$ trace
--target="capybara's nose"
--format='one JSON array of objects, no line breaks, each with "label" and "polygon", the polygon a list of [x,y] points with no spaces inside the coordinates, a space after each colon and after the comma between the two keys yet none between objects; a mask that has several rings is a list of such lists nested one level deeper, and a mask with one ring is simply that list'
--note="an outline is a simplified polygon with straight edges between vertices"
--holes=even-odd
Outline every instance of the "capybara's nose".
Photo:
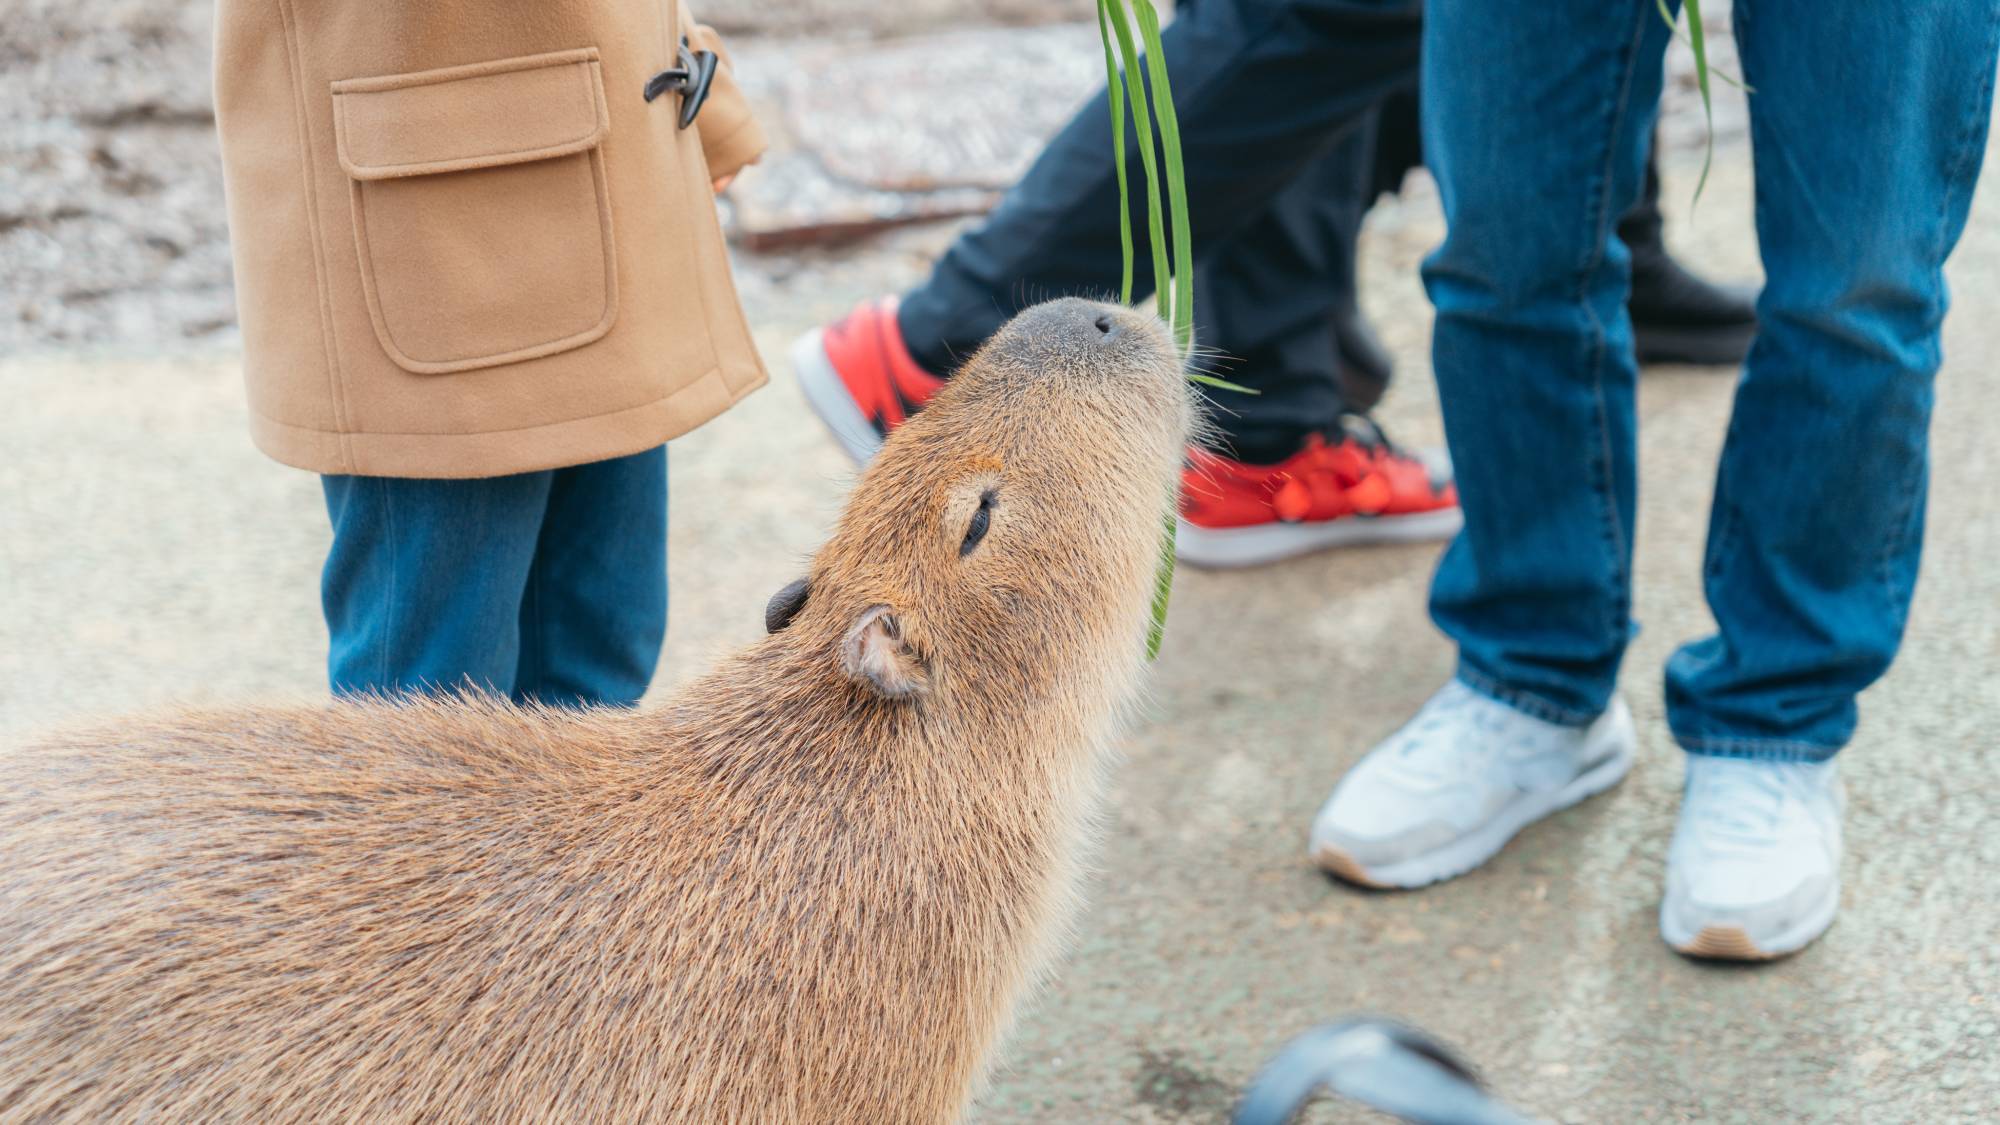
[{"label": "capybara's nose", "polygon": [[1123,319],[1113,306],[1077,298],[1064,298],[1035,306],[1021,313],[1011,327],[1027,339],[1054,343],[1060,341],[1071,346],[1117,339],[1123,328]]}]

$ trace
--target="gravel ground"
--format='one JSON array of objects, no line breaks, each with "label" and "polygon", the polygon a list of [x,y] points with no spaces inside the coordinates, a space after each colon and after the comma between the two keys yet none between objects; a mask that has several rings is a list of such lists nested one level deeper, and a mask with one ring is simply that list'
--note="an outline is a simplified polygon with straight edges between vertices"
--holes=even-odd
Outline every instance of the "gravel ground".
[{"label": "gravel ground", "polygon": [[[220,166],[211,103],[212,0],[10,0],[0,24],[0,288],[0,355],[84,346],[146,350],[232,345],[236,338]],[[833,84],[855,81],[836,45],[895,35],[942,35],[946,45],[931,52],[958,58],[979,47],[948,45],[985,32],[1017,54],[1048,52],[1031,26],[1070,20],[1076,35],[1095,42],[1086,0],[914,0],[891,7],[851,0],[695,0],[694,10],[727,30],[746,81],[761,91],[783,88],[800,59]],[[787,95],[776,92],[761,106],[778,142],[771,167],[751,172],[741,192],[758,222],[750,233],[788,244],[787,225],[843,232],[930,214],[963,214],[988,204],[992,192],[912,193],[905,198],[831,176],[814,160],[777,160],[789,149]],[[1020,93],[1012,102],[1039,108],[1025,117],[1035,129],[1053,130],[1083,88],[1073,80]],[[991,123],[973,122],[969,132],[989,138],[985,181],[1002,183],[1032,142]],[[919,122],[904,144],[913,151],[930,143],[960,145],[969,125],[963,115]],[[880,113],[847,122],[852,139],[831,138],[831,152],[881,145],[870,135]],[[959,71],[931,69],[932,90],[907,100],[914,109],[947,101]],[[793,262],[755,258],[744,269],[787,273]],[[901,48],[897,57],[919,60],[925,52]],[[797,100],[824,100],[824,85]],[[917,78],[906,63],[898,80]]]},{"label": "gravel ground", "polygon": [[[213,23],[212,0],[11,0],[0,35],[0,356],[83,348],[146,353],[232,346],[237,338],[209,71]],[[892,7],[843,0],[696,0],[695,10],[730,30],[737,67],[774,140],[764,163],[745,172],[724,204],[725,221],[740,246],[738,272],[751,287],[813,270],[825,243],[842,248],[856,235],[929,217],[965,215],[985,208],[1033,155],[1037,136],[1054,131],[1099,80],[1096,33],[1083,0],[918,0]],[[1666,150],[1683,157],[1699,148],[1704,128],[1686,51],[1675,52],[1663,134]],[[1742,101],[1725,88],[1715,132],[1726,143],[1743,132]],[[987,73],[1006,99],[973,97],[961,75]],[[1727,35],[1711,39],[1719,69],[1735,66]],[[865,82],[851,63],[857,43],[870,54]]]}]

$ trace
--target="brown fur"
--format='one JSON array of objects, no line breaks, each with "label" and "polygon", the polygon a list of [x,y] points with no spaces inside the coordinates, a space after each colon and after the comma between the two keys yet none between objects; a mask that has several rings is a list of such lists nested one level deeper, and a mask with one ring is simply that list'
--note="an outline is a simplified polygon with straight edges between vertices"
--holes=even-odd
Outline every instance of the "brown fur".
[{"label": "brown fur", "polygon": [[[1162,517],[1169,511],[1190,412],[1171,345],[1157,322],[1119,310],[1120,335],[1105,341],[1090,324],[1110,308],[1065,301],[1025,312],[881,451],[810,570],[810,594],[787,628],[744,650],[656,711],[559,713],[479,698],[348,701],[315,708],[221,710],[115,723],[0,754],[0,1120],[932,1122],[960,1114],[1014,1003],[1052,949],[1116,712],[1135,694]],[[968,518],[985,488],[997,489],[990,533],[960,558]]]}]

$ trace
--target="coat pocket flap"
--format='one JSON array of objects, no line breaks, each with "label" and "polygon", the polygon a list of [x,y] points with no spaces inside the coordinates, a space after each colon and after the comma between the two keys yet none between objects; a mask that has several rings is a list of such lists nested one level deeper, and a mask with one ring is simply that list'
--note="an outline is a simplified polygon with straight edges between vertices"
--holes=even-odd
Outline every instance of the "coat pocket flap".
[{"label": "coat pocket flap", "polygon": [[349,79],[332,83],[337,147],[342,168],[355,180],[377,180],[483,168],[541,160],[588,150],[598,145],[610,127],[597,49],[584,48],[386,77]]}]

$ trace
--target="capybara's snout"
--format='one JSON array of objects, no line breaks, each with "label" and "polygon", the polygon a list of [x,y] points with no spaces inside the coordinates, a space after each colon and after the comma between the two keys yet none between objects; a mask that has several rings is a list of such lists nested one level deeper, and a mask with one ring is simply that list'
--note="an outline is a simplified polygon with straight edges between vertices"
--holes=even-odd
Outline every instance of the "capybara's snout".
[{"label": "capybara's snout", "polygon": [[[1150,312],[1082,298],[1063,298],[1033,306],[1014,316],[954,381],[998,390],[1005,400],[1035,403],[1035,411],[1057,418],[1061,444],[1070,449],[1092,447],[1130,458],[1136,448],[1128,438],[1159,449],[1162,462],[1177,468],[1182,444],[1200,425],[1199,408],[1187,386],[1183,357],[1168,326]],[[1122,472],[1140,471],[1141,465],[1126,465]]]},{"label": "capybara's snout", "polygon": [[1115,304],[1067,297],[1025,309],[1004,327],[994,343],[1008,357],[1030,366],[1046,368],[1058,366],[1081,373],[1139,373],[1177,378],[1181,364],[1169,330],[1156,316]]},{"label": "capybara's snout", "polygon": [[1129,321],[1139,319],[1138,315],[1114,305],[1077,298],[1063,298],[1034,306],[1022,312],[1012,324],[1029,339],[1050,343],[1090,345],[1114,341],[1127,330]]}]

